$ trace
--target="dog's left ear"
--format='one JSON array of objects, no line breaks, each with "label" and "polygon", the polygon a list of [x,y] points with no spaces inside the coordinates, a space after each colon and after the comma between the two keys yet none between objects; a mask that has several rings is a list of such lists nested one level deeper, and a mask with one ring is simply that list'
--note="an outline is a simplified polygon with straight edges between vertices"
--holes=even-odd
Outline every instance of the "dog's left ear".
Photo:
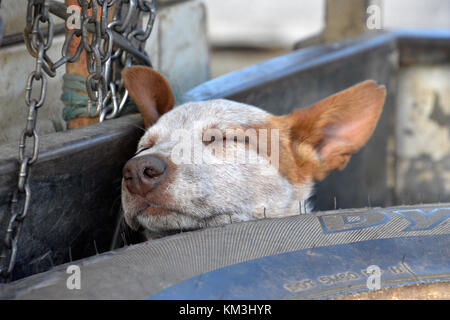
[{"label": "dog's left ear", "polygon": [[159,73],[149,67],[141,66],[132,66],[122,70],[122,77],[125,87],[128,91],[130,96],[137,105],[144,119],[145,126],[146,128],[156,122],[159,117],[170,110],[175,104],[175,99],[169,84],[165,78]]},{"label": "dog's left ear", "polygon": [[308,145],[315,150],[315,159],[318,163],[313,174],[314,180],[322,180],[330,171],[338,169],[342,170],[348,162],[351,155],[357,151],[365,144],[372,134],[382,111],[386,93],[385,86],[377,86],[374,81],[365,81],[331,96],[307,108],[294,110],[290,115],[281,116],[290,129],[290,139],[291,147],[297,159],[302,158],[301,151],[305,150],[304,145]]}]

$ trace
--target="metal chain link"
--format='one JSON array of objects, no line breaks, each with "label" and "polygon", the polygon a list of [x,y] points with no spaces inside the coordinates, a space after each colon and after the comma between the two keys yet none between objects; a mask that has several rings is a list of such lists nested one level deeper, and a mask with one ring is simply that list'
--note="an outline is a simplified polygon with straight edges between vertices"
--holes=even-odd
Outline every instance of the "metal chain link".
[{"label": "metal chain link", "polygon": [[[59,12],[58,16],[62,17],[64,13],[60,11],[62,5],[50,0],[28,0],[24,38],[27,49],[36,60],[35,69],[28,75],[25,92],[25,101],[28,108],[27,124],[20,137],[19,150],[19,169],[17,189],[13,193],[10,210],[10,219],[8,224],[0,257],[0,281],[9,282],[17,257],[17,245],[23,222],[29,210],[31,194],[29,184],[30,168],[37,161],[39,154],[39,137],[36,127],[37,111],[45,102],[47,87],[47,76],[54,77],[58,68],[68,63],[72,63],[78,60],[84,48],[87,55],[87,68],[89,75],[85,82],[88,95],[88,108],[90,113],[93,104],[97,105],[93,114],[99,114],[99,122],[117,117],[123,109],[129,95],[124,86],[119,72],[125,67],[134,64],[137,56],[139,61],[152,66],[144,49],[145,43],[151,33],[156,16],[155,1],[147,0],[78,0],[81,10],[81,27],[68,32],[62,48],[61,58],[54,63],[47,54],[53,42],[54,23],[48,8],[53,5],[52,13]],[[68,51],[74,37],[81,38],[78,46],[73,54]],[[113,19],[109,23],[108,10],[115,5]],[[32,93],[39,81],[39,98],[34,98]],[[27,141],[32,137],[32,152],[27,152]],[[141,28],[140,21],[148,15],[145,28]],[[114,46],[114,40],[121,42],[118,46]],[[113,39],[118,33],[121,40]],[[100,18],[98,19],[98,10],[100,10]],[[22,203],[21,209],[16,208]]]},{"label": "metal chain link", "polygon": [[[120,1],[115,8],[112,21],[107,25],[107,29],[113,30],[117,33],[121,34],[124,38],[128,39],[133,46],[146,55],[144,48],[145,44],[151,33],[156,16],[156,9],[154,1],[146,0],[130,0],[126,1]],[[123,82],[118,71],[135,63],[133,54],[120,48],[116,48],[111,54],[106,64],[106,79],[110,89],[105,98],[104,105],[106,106],[108,101],[112,101],[112,106],[105,107],[100,114],[100,123],[105,119],[111,119],[117,117],[123,109],[128,96],[128,92],[124,87]],[[147,16],[147,21],[144,29],[140,27],[140,22],[143,21],[145,16]],[[100,6],[104,0],[97,0]],[[119,92],[123,92],[122,97],[119,97]]]},{"label": "metal chain link", "polygon": [[[145,0],[78,0],[81,10],[81,29],[77,29],[68,34],[62,53],[63,58],[53,65],[58,67],[66,62],[72,62],[78,58],[83,48],[87,51],[87,67],[89,75],[85,82],[88,96],[88,113],[94,116],[99,113],[99,122],[117,117],[124,107],[128,97],[128,93],[124,87],[118,71],[134,63],[134,53],[119,47],[113,47],[113,32],[119,34],[143,55],[147,56],[144,46],[152,31],[156,15],[155,1]],[[73,58],[68,54],[67,49],[72,37],[81,35],[82,39]],[[147,15],[147,22],[144,29],[140,28],[139,22]],[[109,21],[109,10],[115,4],[112,21]]]},{"label": "metal chain link", "polygon": [[[26,45],[31,55],[36,58],[35,70],[30,73],[27,80],[25,91],[25,102],[28,108],[28,114],[26,126],[22,133],[19,144],[19,159],[20,165],[19,169],[17,189],[13,193],[10,210],[10,218],[4,239],[3,247],[0,257],[0,273],[1,279],[5,282],[9,282],[17,257],[17,246],[23,222],[29,210],[30,200],[31,194],[29,184],[29,179],[31,166],[37,161],[39,153],[39,137],[36,127],[36,121],[38,109],[44,105],[47,87],[47,75],[52,77],[56,74],[52,71],[53,65],[46,52],[51,46],[53,39],[53,21],[48,11],[48,7],[44,0],[32,0],[28,2],[27,10],[26,27],[24,33],[24,37]],[[40,82],[39,97],[38,99],[32,97],[33,89],[37,87],[35,82]],[[32,138],[32,153],[27,152],[27,139]],[[21,208],[17,208],[19,201],[24,203]],[[45,24],[47,32],[42,32]]]}]

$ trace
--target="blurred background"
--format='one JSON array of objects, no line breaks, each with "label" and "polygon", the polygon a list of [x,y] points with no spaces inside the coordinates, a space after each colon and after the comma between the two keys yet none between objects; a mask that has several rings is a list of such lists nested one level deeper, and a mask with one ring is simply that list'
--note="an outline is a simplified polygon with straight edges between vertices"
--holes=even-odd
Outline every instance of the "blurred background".
[{"label": "blurred background", "polygon": [[[327,0],[248,0],[244,1],[240,0],[205,0],[208,20],[208,36],[211,47],[211,78],[241,68],[290,51],[298,41],[304,40],[318,35],[325,27]],[[370,2],[380,6],[382,29],[407,28],[450,28],[450,0],[378,0]],[[334,11],[333,15],[339,15],[338,11]]]},{"label": "blurred background", "polygon": [[[158,0],[157,5],[157,16],[154,29],[144,47],[154,67],[168,79],[179,96],[208,80],[291,51],[295,48],[307,47],[373,32],[377,32],[397,28],[450,28],[450,0],[292,0]],[[2,0],[0,10],[0,33],[3,38],[0,48],[0,95],[2,115],[0,119],[0,143],[17,141],[22,129],[23,115],[26,111],[23,100],[27,75],[34,67],[34,58],[27,52],[23,39],[26,14],[27,0]],[[65,68],[58,68],[55,80],[50,82],[45,106],[40,113],[41,120],[37,125],[42,134],[65,130],[67,126],[62,116],[61,96]],[[46,53],[55,61],[60,58],[64,39],[64,21],[54,14],[55,34],[52,46]],[[366,26],[366,7],[372,5],[379,9],[377,29],[369,30]],[[73,0],[47,0],[48,3],[64,3]],[[6,108],[10,105],[18,106],[14,108]]]}]

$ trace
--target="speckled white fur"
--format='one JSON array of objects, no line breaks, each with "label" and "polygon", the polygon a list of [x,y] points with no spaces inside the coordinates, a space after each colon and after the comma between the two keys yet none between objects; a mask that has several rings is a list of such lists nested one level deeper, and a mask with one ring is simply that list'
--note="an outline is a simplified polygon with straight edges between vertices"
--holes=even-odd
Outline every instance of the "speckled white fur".
[{"label": "speckled white fur", "polygon": [[[266,157],[259,155],[253,150],[248,151],[258,159],[258,163],[232,163],[210,164],[214,157],[208,146],[203,152],[201,160],[178,164],[173,181],[167,187],[167,194],[170,194],[170,203],[148,204],[171,209],[171,213],[163,215],[144,215],[139,213],[133,200],[127,201],[124,196],[128,191],[123,187],[123,207],[127,221],[137,215],[138,222],[150,231],[162,233],[180,229],[195,229],[223,225],[229,223],[263,218],[278,217],[299,214],[299,202],[309,199],[313,182],[300,185],[293,185],[279,173]],[[165,114],[152,126],[146,132],[140,141],[138,149],[146,147],[150,139],[157,137],[153,147],[141,152],[136,156],[157,155],[173,160],[174,149],[181,141],[174,138],[174,133],[182,131],[189,134],[194,140],[202,144],[202,133],[204,129],[213,127],[222,130],[239,126],[248,127],[266,122],[269,114],[261,109],[248,105],[226,100],[211,100],[211,101],[188,103],[177,107]],[[227,147],[227,154],[235,146]]]}]

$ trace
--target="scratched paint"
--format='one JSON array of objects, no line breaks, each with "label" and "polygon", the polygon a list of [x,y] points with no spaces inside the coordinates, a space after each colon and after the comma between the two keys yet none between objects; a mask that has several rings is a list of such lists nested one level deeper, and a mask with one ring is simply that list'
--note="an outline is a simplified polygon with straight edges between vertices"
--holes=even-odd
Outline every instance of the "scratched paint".
[{"label": "scratched paint", "polygon": [[396,176],[395,189],[398,202],[407,203],[439,201],[450,200],[450,65],[439,65],[435,66],[413,66],[400,71],[396,113],[396,146],[395,150],[396,156]]}]

